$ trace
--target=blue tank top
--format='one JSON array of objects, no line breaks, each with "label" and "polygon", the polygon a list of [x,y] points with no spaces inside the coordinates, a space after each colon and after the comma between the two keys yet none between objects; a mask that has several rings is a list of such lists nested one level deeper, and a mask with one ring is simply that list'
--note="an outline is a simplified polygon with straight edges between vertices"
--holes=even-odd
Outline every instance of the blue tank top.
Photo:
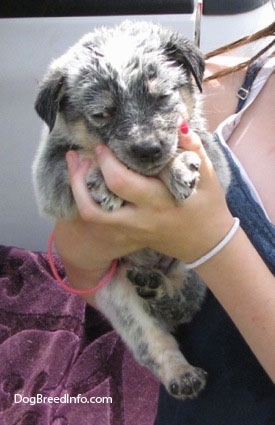
[{"label": "blue tank top", "polygon": [[[159,398],[157,415],[155,425],[275,425],[275,387],[253,354],[228,315],[212,294],[208,290],[207,298],[201,310],[190,324],[184,325],[180,331],[180,345],[186,358],[194,365],[202,368],[208,372],[208,379],[206,389],[194,400],[179,401],[169,396],[165,389],[161,388]],[[222,141],[218,131],[215,136],[216,143],[221,143],[228,159],[232,172],[232,181],[227,196],[229,207],[233,215],[240,218],[242,227],[271,271],[275,275],[275,226],[271,223],[234,155]],[[247,104],[240,103],[242,108]],[[275,344],[275,340],[269,343]]]}]

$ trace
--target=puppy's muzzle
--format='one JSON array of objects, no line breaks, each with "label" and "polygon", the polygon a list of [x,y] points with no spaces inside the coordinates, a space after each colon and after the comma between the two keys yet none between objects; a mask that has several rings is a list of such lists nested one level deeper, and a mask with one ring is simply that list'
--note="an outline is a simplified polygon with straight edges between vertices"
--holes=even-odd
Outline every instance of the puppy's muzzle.
[{"label": "puppy's muzzle", "polygon": [[145,143],[134,143],[131,147],[131,152],[135,158],[140,160],[143,162],[154,162],[160,160],[162,156],[162,148],[160,142],[156,141],[155,142]]}]

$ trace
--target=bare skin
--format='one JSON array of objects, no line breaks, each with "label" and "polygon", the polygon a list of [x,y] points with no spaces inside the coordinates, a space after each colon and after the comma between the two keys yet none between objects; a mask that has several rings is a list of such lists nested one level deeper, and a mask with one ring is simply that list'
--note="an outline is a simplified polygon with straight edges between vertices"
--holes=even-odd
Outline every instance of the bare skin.
[{"label": "bare skin", "polygon": [[[77,155],[71,152],[67,155],[71,182],[80,214],[79,219],[69,222],[64,220],[57,223],[55,243],[65,266],[70,281],[75,287],[83,289],[94,286],[109,268],[111,260],[145,247],[150,247],[186,262],[194,261],[218,243],[225,235],[232,225],[233,219],[227,207],[223,193],[211,164],[197,136],[190,131],[187,135],[180,134],[180,143],[183,148],[196,151],[202,159],[201,178],[197,192],[185,201],[184,205],[178,207],[162,183],[156,179],[140,176],[129,170],[116,160],[110,151],[105,147],[98,150],[97,159],[109,188],[120,197],[128,201],[128,205],[112,213],[104,212],[92,201],[86,188],[84,179],[89,163],[78,159]],[[228,245],[212,259],[197,269],[197,271],[234,321],[269,376],[275,383],[275,278],[269,271],[241,229],[240,228]],[[270,115],[275,101],[268,94],[271,86],[266,85],[262,93],[263,101],[269,102],[263,108],[260,97],[246,113],[241,123],[229,142],[247,169],[253,182],[255,168],[261,168],[256,172],[255,185],[273,222],[275,218],[274,185],[269,185],[267,197],[261,195],[266,191],[266,171],[269,181],[275,180],[274,160],[275,156],[275,146],[270,135],[274,134],[274,118]],[[236,100],[232,101],[228,93],[235,93],[234,88],[239,87],[243,77],[241,72],[217,82],[225,89],[218,90],[209,83],[206,87],[205,110],[211,127],[216,125],[215,119],[211,120],[210,112],[212,103],[222,105],[219,121],[231,114],[235,107]],[[249,170],[250,162],[246,164],[246,147],[251,155],[251,161],[258,158],[256,149],[260,149],[261,160]],[[91,294],[85,298],[92,305],[94,301]],[[271,79],[274,85],[274,75]]]},{"label": "bare skin", "polygon": [[[256,100],[245,112],[240,123],[232,134],[228,143],[232,150],[234,151],[247,172],[258,192],[271,221],[275,224],[275,185],[265,183],[274,180],[275,147],[274,139],[275,127],[274,115],[275,105],[275,97],[269,94],[275,93],[275,73],[268,80],[264,88],[258,96]],[[204,103],[204,111],[210,131],[214,131],[220,123],[235,111],[238,99],[235,95],[240,87],[244,78],[245,70],[229,75],[219,80],[213,80],[204,85],[205,102]],[[214,62],[208,65],[212,73],[217,71],[224,67],[224,59],[217,57]],[[229,97],[228,93],[233,93]]]}]

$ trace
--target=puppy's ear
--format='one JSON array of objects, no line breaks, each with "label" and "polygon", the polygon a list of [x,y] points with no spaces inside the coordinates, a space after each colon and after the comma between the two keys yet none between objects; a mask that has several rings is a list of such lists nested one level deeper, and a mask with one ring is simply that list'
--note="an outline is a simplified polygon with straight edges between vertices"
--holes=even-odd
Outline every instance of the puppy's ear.
[{"label": "puppy's ear", "polygon": [[202,83],[204,71],[204,58],[202,53],[194,44],[194,43],[179,34],[173,33],[166,39],[165,50],[167,55],[169,59],[173,60],[179,64],[184,65],[188,71],[192,74],[200,91],[202,92]]},{"label": "puppy's ear", "polygon": [[35,108],[39,116],[46,122],[49,127],[50,131],[53,129],[57,114],[60,100],[62,96],[63,92],[62,88],[63,88],[65,80],[65,76],[59,70],[54,72],[50,72],[45,78],[40,87],[35,103]]}]

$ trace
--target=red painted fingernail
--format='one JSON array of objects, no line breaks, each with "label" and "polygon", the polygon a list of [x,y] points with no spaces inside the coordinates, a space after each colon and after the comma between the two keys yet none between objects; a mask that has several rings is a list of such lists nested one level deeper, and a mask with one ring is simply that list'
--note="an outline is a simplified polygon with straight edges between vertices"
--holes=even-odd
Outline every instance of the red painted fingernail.
[{"label": "red painted fingernail", "polygon": [[183,121],[180,127],[180,131],[184,134],[187,135],[189,132],[189,127],[187,122],[185,121]]}]

